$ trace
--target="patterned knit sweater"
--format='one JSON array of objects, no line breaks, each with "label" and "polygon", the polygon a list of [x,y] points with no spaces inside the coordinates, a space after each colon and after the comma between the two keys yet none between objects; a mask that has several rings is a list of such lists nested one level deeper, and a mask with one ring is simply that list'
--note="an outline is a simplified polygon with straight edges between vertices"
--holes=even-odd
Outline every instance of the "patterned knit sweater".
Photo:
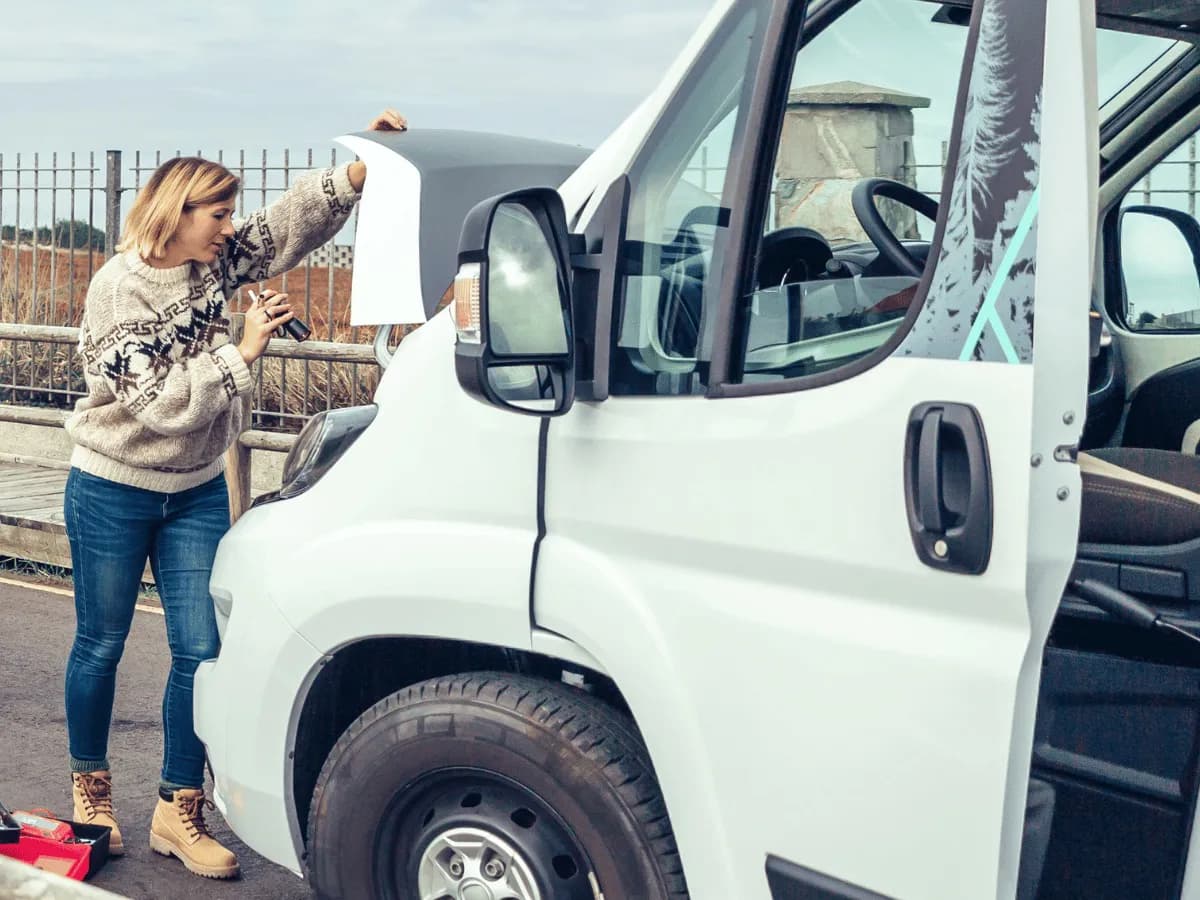
[{"label": "patterned knit sweater", "polygon": [[343,166],[304,175],[273,204],[234,224],[237,232],[213,264],[190,263],[167,269],[152,268],[133,251],[114,256],[95,274],[87,294],[79,344],[89,394],[80,400],[65,426],[75,445],[70,464],[94,475],[147,490],[172,493],[200,485],[223,472],[225,452],[242,429],[242,405],[234,400],[252,390],[253,376],[230,339],[227,300],[240,285],[273,277],[299,264],[306,254],[332,237],[346,221],[358,197]]}]

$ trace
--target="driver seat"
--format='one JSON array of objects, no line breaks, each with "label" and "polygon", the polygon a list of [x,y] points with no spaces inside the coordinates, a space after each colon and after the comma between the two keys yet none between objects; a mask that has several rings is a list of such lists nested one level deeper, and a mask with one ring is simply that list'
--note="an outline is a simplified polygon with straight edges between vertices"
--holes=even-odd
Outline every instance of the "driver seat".
[{"label": "driver seat", "polygon": [[1082,482],[1080,542],[1088,544],[1165,547],[1200,538],[1200,456],[1164,450],[1120,447],[1091,450],[1078,456]]}]

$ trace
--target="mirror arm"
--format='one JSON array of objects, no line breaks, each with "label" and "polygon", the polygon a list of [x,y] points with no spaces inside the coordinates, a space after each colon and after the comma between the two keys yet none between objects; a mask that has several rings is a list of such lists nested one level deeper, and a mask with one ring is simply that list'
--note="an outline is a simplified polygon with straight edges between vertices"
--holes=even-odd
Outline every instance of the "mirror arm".
[{"label": "mirror arm", "polygon": [[570,264],[573,269],[581,271],[601,271],[602,267],[603,253],[590,253],[583,252],[579,253],[572,253],[570,257]]},{"label": "mirror arm", "polygon": [[381,370],[386,370],[395,354],[389,349],[389,341],[394,325],[379,325],[377,329],[373,344],[374,354]]}]

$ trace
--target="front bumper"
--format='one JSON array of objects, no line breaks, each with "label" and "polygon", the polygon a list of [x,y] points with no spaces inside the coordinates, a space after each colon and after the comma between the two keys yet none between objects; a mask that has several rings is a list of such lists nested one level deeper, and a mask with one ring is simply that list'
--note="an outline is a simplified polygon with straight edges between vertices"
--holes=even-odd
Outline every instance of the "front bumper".
[{"label": "front bumper", "polygon": [[268,859],[301,875],[300,840],[292,808],[290,760],[293,710],[304,683],[317,666],[321,655],[288,624],[274,604],[250,578],[232,577],[236,572],[255,573],[255,568],[227,565],[229,544],[223,543],[213,575],[213,587],[234,601],[218,659],[202,662],[196,671],[194,685],[194,715],[196,731],[207,750],[217,784],[213,799],[235,833],[249,846]]}]

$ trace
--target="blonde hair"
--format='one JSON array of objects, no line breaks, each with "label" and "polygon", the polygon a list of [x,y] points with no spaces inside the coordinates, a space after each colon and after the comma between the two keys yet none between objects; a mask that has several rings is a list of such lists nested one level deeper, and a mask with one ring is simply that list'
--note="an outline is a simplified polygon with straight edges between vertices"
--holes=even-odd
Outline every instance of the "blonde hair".
[{"label": "blonde hair", "polygon": [[117,247],[118,251],[135,250],[144,260],[161,259],[166,255],[167,245],[178,229],[183,214],[195,207],[233,201],[239,188],[239,179],[221,164],[194,157],[180,157],[168,161],[157,168],[137,195],[124,224],[123,236]]}]

